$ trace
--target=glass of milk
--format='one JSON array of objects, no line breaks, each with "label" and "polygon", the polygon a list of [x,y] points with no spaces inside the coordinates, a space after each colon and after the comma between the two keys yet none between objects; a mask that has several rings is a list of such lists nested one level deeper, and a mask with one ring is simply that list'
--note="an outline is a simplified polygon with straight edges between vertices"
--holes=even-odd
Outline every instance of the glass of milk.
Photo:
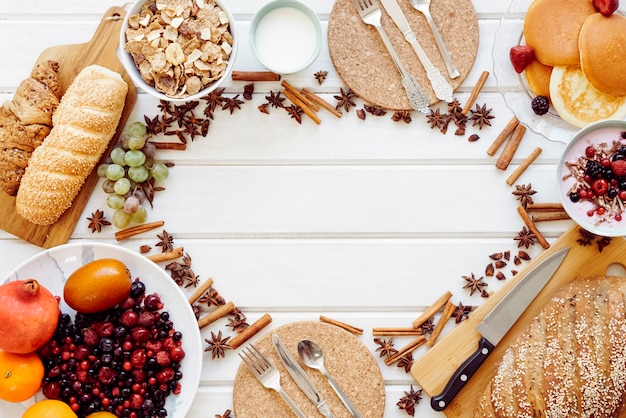
[{"label": "glass of milk", "polygon": [[255,56],[262,65],[269,70],[279,74],[291,74],[302,70],[309,66],[317,57],[320,53],[322,40],[321,26],[318,17],[309,7],[295,0],[276,0],[262,7],[253,18],[250,31],[250,46]]}]

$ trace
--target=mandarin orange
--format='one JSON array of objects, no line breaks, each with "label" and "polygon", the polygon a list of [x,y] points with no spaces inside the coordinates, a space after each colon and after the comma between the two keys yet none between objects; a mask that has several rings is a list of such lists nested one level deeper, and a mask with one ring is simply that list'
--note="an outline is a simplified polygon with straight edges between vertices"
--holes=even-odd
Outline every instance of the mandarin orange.
[{"label": "mandarin orange", "polygon": [[0,350],[0,399],[12,402],[22,402],[32,397],[38,391],[41,386],[44,375],[44,366],[42,361],[36,353],[20,354]]},{"label": "mandarin orange", "polygon": [[32,405],[26,410],[22,416],[22,418],[77,418],[77,415],[72,410],[68,404],[58,400],[48,399],[44,399]]}]

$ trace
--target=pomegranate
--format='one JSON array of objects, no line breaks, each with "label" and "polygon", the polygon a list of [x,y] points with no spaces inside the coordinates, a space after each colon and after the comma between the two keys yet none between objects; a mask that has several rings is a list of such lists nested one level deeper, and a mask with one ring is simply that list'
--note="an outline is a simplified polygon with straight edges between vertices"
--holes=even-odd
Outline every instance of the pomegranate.
[{"label": "pomegranate", "polygon": [[0,285],[0,349],[13,353],[25,354],[35,351],[46,343],[53,335],[58,324],[59,310],[58,301],[51,292],[41,285],[34,278],[25,280],[17,280]]}]

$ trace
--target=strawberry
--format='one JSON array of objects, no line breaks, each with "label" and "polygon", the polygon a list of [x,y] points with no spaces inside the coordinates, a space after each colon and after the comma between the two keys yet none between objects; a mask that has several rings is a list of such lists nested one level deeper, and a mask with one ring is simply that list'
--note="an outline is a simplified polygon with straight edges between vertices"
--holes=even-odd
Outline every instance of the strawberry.
[{"label": "strawberry", "polygon": [[597,12],[601,13],[602,15],[607,17],[614,13],[618,9],[619,5],[619,0],[593,0],[593,4]]},{"label": "strawberry", "polygon": [[614,174],[619,177],[626,176],[626,160],[616,160],[611,163],[611,168]]},{"label": "strawberry", "polygon": [[531,46],[526,45],[515,45],[510,50],[510,60],[516,72],[520,73],[535,59],[534,50]]}]

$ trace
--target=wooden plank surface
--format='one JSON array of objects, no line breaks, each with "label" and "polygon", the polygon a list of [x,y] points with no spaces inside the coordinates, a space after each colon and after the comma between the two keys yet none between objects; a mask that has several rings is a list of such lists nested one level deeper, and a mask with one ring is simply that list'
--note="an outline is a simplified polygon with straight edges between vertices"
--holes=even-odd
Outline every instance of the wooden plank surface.
[{"label": "wooden plank surface", "polygon": [[[107,158],[110,150],[117,140],[131,112],[136,100],[136,89],[117,58],[116,51],[118,45],[119,33],[125,12],[124,8],[112,7],[104,15],[92,39],[88,43],[50,47],[44,50],[34,64],[47,60],[53,60],[59,63],[59,75],[63,94],[76,75],[85,67],[92,64],[98,64],[120,73],[127,83],[129,87],[123,112],[118,125],[118,130],[111,140],[108,148],[103,155],[102,161]],[[48,248],[64,243],[68,241],[98,180],[95,169],[87,178],[72,205],[53,225],[38,225],[30,222],[21,217],[15,210],[15,198],[0,192],[0,211],[3,215],[0,219],[0,228],[25,240],[41,247]],[[24,74],[25,79],[29,74]]]}]

